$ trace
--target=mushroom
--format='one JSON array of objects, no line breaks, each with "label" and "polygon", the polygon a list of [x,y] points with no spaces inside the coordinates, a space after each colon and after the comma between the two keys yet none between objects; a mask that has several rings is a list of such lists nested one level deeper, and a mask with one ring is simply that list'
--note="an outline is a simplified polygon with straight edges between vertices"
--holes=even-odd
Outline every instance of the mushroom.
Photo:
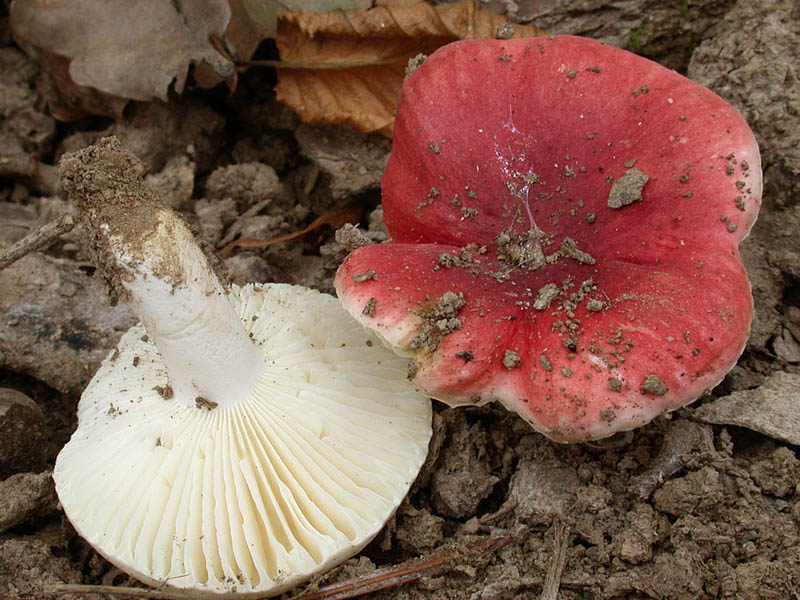
[{"label": "mushroom", "polygon": [[403,499],[424,460],[431,431],[430,401],[406,380],[406,361],[389,352],[342,310],[335,298],[302,287],[283,284],[236,287],[226,294],[185,224],[141,181],[141,163],[111,138],[61,159],[62,186],[77,204],[99,267],[116,292],[133,307],[142,323],[129,330],[89,383],[78,405],[78,428],[58,456],[53,476],[60,501],[74,528],[110,562],[146,583],[187,589],[211,596],[278,594],[354,555],[373,538]]},{"label": "mushroom", "polygon": [[753,311],[749,282],[737,248],[756,220],[761,198],[760,156],[753,134],[737,111],[709,90],[649,60],[586,38],[562,36],[531,39],[459,41],[439,49],[407,78],[396,115],[393,148],[382,183],[384,216],[391,242],[357,249],[341,265],[334,282],[343,307],[396,351],[412,358],[415,380],[432,396],[454,406],[498,400],[553,440],[571,442],[600,438],[637,427],[692,401],[721,381],[745,348]]}]

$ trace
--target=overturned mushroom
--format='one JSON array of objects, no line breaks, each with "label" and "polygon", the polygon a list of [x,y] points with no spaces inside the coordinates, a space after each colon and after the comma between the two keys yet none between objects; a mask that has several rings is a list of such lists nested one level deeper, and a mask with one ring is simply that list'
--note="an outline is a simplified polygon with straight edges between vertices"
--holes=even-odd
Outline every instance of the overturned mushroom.
[{"label": "overturned mushroom", "polygon": [[[456,42],[435,52],[406,81],[397,113],[393,149],[382,184],[384,216],[392,242],[358,249],[347,258],[336,275],[336,288],[345,309],[397,351],[412,357],[415,380],[434,397],[453,405],[499,400],[553,440],[571,442],[604,437],[639,425],[692,401],[721,380],[743,350],[752,317],[750,286],[737,248],[756,220],[761,198],[760,158],[754,136],[738,112],[709,90],[653,62],[591,40],[564,36],[550,38]],[[439,306],[447,296],[460,298],[445,315]],[[423,334],[436,343],[417,344]]]},{"label": "overturned mushroom", "polygon": [[357,553],[379,530],[406,493],[424,459],[430,432],[430,402],[405,380],[405,362],[383,348],[343,312],[334,298],[298,286],[276,285],[235,287],[226,294],[179,216],[156,202],[153,191],[140,181],[141,164],[110,138],[62,159],[63,186],[78,205],[101,271],[143,321],[124,335],[117,350],[107,358],[80,399],[77,430],[58,457],[53,477],[62,506],[78,532],[112,563],[145,582],[188,589],[210,595],[277,594]]}]

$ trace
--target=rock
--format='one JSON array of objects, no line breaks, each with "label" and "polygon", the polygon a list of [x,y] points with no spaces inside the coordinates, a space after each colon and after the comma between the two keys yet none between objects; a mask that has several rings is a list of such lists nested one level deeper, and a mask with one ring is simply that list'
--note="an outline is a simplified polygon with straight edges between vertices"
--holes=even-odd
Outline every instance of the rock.
[{"label": "rock", "polygon": [[0,272],[0,366],[32,376],[65,393],[79,394],[102,360],[115,346],[121,334],[135,323],[135,318],[127,305],[107,306],[108,299],[100,282],[89,277],[77,268],[41,254],[35,253],[26,256]]},{"label": "rock", "polygon": [[58,502],[51,471],[36,474],[32,473],[20,473],[12,476],[0,482],[0,533],[36,518],[44,517],[57,511]]},{"label": "rock", "polygon": [[[21,392],[8,388],[0,388],[0,480],[23,471],[38,471],[44,468],[47,457],[47,434],[44,430],[43,413],[34,401]],[[0,506],[5,502],[0,501]]]},{"label": "rock", "polygon": [[739,391],[704,404],[690,413],[694,418],[709,423],[723,425],[733,425],[748,428],[773,438],[800,446],[800,375],[783,372],[776,372],[765,380],[761,386],[755,389]]}]

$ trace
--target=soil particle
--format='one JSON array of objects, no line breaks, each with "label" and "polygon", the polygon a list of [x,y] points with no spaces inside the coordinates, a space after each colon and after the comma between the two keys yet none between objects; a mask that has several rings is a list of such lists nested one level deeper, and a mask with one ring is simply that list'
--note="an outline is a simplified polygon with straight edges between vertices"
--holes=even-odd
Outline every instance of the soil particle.
[{"label": "soil particle", "polygon": [[659,376],[652,374],[648,374],[645,378],[640,389],[643,394],[650,394],[658,396],[662,396],[667,393],[668,389],[664,381]]},{"label": "soil particle", "polygon": [[[565,237],[562,241],[559,251],[561,255],[573,259],[582,264],[587,264],[592,265],[596,262],[594,258],[586,252],[578,248],[577,242],[573,239],[569,237]],[[552,262],[548,255],[548,263]]]},{"label": "soil particle", "polygon": [[549,283],[539,289],[535,301],[534,299],[533,309],[541,311],[546,310],[554,299],[559,295],[560,289],[558,285],[554,283]]},{"label": "soil particle", "polygon": [[670,422],[665,434],[664,441],[657,455],[648,469],[633,480],[632,487],[640,498],[648,498],[657,487],[688,465],[698,461],[703,456],[713,452],[713,435],[708,426],[681,419]]},{"label": "soil particle", "polygon": [[238,213],[244,212],[256,205],[266,201],[275,205],[275,210],[284,210],[290,206],[292,199],[286,187],[282,184],[273,168],[267,165],[259,163],[244,163],[217,168],[211,173],[206,181],[206,190],[205,197],[209,200],[219,201],[228,198],[234,199]]},{"label": "soil particle", "polygon": [[543,525],[551,523],[555,519],[568,520],[570,510],[576,502],[576,491],[579,486],[579,481],[575,468],[555,458],[543,460],[539,459],[524,459],[519,462],[511,479],[507,502],[514,507],[514,513],[519,520],[529,525]]},{"label": "soil particle", "polygon": [[351,224],[346,224],[335,232],[335,240],[343,246],[349,253],[360,247],[362,247],[375,243],[364,231]]},{"label": "soil particle", "polygon": [[522,360],[517,352],[513,350],[506,350],[503,358],[502,363],[507,369],[511,369],[518,368],[522,364]]},{"label": "soil particle", "polygon": [[370,317],[374,317],[376,310],[376,305],[377,301],[375,297],[371,297],[364,306],[361,312],[364,315]]},{"label": "soil particle", "polygon": [[613,183],[607,200],[607,207],[617,209],[635,202],[642,200],[642,191],[649,178],[644,172],[637,168],[630,168],[624,174]]},{"label": "soil particle", "polygon": [[481,423],[467,424],[463,411],[451,409],[443,413],[447,426],[446,439],[431,477],[432,506],[438,515],[458,519],[468,519],[476,514],[479,504],[488,497],[499,480],[492,472],[484,459],[489,443],[488,434]]},{"label": "soil particle", "polygon": [[733,502],[737,495],[732,487],[732,482],[724,480],[722,475],[716,470],[710,467],[706,466],[685,476],[665,482],[661,489],[655,491],[653,495],[654,506],[661,512],[680,517],[684,515],[701,513],[706,510],[724,506]]},{"label": "soil particle", "polygon": [[768,458],[754,462],[751,467],[751,476],[754,482],[760,487],[763,492],[782,498],[794,493],[800,481],[800,461],[791,450],[785,447],[779,447],[772,451]]},{"label": "soil particle", "polygon": [[531,230],[523,233],[516,233],[502,232],[494,240],[497,245],[497,259],[501,262],[508,264],[514,267],[530,270],[538,270],[547,264],[540,242],[541,234]]},{"label": "soil particle", "polygon": [[429,354],[434,351],[445,336],[461,328],[462,320],[457,316],[466,303],[462,293],[446,292],[434,302],[425,303],[415,312],[422,320],[416,333],[409,343],[409,349],[414,350],[421,350]]},{"label": "soil particle", "polygon": [[613,541],[614,553],[621,559],[630,564],[642,564],[653,559],[653,545],[662,539],[669,526],[667,519],[662,515],[658,514],[649,504],[637,503],[625,517],[625,522],[622,529],[615,535]]},{"label": "soil particle", "polygon": [[418,555],[429,552],[443,543],[444,539],[443,530],[445,523],[445,519],[432,513],[426,509],[416,509],[406,502],[398,512],[398,527],[396,538],[403,550],[413,555]]}]

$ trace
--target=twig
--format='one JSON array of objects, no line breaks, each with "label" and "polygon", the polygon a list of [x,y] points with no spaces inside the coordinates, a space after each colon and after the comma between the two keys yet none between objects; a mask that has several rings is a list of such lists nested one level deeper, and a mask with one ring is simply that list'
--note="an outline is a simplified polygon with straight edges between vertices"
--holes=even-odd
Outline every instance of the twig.
[{"label": "twig", "polygon": [[25,236],[8,249],[0,251],[0,271],[27,254],[46,247],[63,234],[72,230],[75,224],[72,215],[64,215],[53,221],[52,221],[32,231]]},{"label": "twig", "polygon": [[553,538],[554,552],[550,559],[545,577],[540,600],[557,600],[558,595],[561,583],[561,577],[566,561],[566,553],[569,540],[569,528],[562,521],[556,521],[553,526],[554,532],[554,540]]},{"label": "twig", "polygon": [[389,567],[383,568],[362,576],[320,588],[315,592],[293,597],[289,600],[345,600],[410,583],[423,577],[437,574],[447,569],[448,565],[457,558],[465,558],[494,552],[514,541],[511,535],[503,535],[468,544],[463,548],[448,548],[437,551],[425,559],[417,558]]}]

